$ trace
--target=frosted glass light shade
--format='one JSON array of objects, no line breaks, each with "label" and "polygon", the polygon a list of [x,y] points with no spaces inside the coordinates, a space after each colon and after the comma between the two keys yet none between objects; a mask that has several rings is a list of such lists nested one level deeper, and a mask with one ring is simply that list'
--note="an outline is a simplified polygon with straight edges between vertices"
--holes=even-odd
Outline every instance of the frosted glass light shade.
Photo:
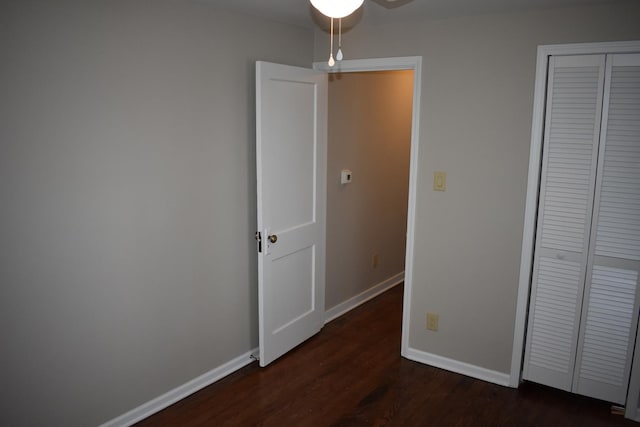
[{"label": "frosted glass light shade", "polygon": [[323,14],[329,17],[338,19],[339,18],[343,18],[351,14],[363,4],[364,0],[310,0],[311,4],[319,11]]}]

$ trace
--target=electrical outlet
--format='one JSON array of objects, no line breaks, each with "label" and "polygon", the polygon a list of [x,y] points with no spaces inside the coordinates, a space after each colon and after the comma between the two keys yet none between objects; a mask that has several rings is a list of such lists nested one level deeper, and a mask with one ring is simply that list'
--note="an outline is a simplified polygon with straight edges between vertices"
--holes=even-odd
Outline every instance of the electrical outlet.
[{"label": "electrical outlet", "polygon": [[435,331],[439,331],[438,330],[439,315],[437,314],[428,312],[427,315],[427,330]]},{"label": "electrical outlet", "polygon": [[373,268],[377,268],[379,264],[379,256],[378,254],[374,254],[372,258],[372,264]]}]

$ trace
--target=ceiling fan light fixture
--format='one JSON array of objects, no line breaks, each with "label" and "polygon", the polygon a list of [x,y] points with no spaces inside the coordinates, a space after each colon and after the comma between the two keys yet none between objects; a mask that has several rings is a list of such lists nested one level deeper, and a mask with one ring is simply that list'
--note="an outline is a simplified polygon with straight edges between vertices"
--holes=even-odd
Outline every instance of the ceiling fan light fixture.
[{"label": "ceiling fan light fixture", "polygon": [[331,18],[339,19],[348,16],[354,12],[363,4],[364,0],[310,0],[311,4],[319,11],[323,14]]}]

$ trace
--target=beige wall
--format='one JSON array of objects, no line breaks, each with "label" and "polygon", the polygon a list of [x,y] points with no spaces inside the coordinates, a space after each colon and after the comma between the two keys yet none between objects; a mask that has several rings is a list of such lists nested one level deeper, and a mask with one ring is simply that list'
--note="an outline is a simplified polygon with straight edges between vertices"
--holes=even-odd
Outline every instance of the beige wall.
[{"label": "beige wall", "polygon": [[[0,425],[96,425],[121,414],[257,346],[256,257],[251,232],[255,228],[254,61],[259,59],[309,67],[313,42],[311,31],[218,11],[196,2],[165,0],[56,1],[18,0],[0,3],[0,118],[0,325],[3,392],[0,399]],[[365,22],[344,36],[346,52],[357,57],[420,55],[424,56],[416,258],[411,344],[417,348],[505,372],[510,358],[524,200],[536,44],[640,38],[640,4],[629,5],[470,18],[369,28]],[[449,172],[447,193],[431,193],[431,172],[440,168]],[[440,311],[440,333],[428,335],[422,329],[425,310]],[[316,37],[316,58],[324,60],[326,34]]]},{"label": "beige wall", "polygon": [[[413,84],[413,71],[393,71],[395,72],[345,73],[331,75],[329,81],[329,114],[327,212],[327,249],[326,308],[329,309],[403,271],[405,250]],[[353,182],[346,185],[340,184],[340,171],[345,168],[353,171]],[[373,254],[379,254],[379,264],[376,269],[372,264]]]},{"label": "beige wall", "polygon": [[218,11],[196,2],[164,0],[46,1],[19,0],[0,3],[0,303],[1,371],[0,425],[90,426],[100,424],[160,395],[244,353],[257,346],[257,261],[252,233],[255,228],[254,60],[263,60],[309,66],[312,59],[312,31]]},{"label": "beige wall", "polygon": [[[351,59],[362,58],[418,55],[423,57],[422,100],[414,273],[409,340],[412,348],[505,373],[510,370],[528,165],[536,49],[541,44],[640,39],[640,3],[632,2],[623,4],[438,20],[374,26],[367,23],[366,17],[343,37],[343,46]],[[324,32],[316,31],[315,60],[325,60],[328,38]],[[435,170],[447,171],[447,192],[432,191],[432,175]],[[440,314],[439,332],[425,331],[425,314],[429,310]]]}]

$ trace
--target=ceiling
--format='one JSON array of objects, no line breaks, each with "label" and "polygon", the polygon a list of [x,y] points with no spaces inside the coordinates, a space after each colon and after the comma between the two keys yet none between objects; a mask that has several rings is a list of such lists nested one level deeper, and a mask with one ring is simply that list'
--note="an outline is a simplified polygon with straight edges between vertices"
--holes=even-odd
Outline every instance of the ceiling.
[{"label": "ceiling", "polygon": [[[416,19],[436,19],[483,14],[511,12],[526,10],[565,7],[593,4],[609,4],[616,3],[623,0],[398,0],[385,4],[384,0],[366,0],[361,15],[368,23],[379,24]],[[196,0],[216,7],[247,14],[259,16],[276,21],[311,28],[318,24],[318,18],[307,0]]]}]

